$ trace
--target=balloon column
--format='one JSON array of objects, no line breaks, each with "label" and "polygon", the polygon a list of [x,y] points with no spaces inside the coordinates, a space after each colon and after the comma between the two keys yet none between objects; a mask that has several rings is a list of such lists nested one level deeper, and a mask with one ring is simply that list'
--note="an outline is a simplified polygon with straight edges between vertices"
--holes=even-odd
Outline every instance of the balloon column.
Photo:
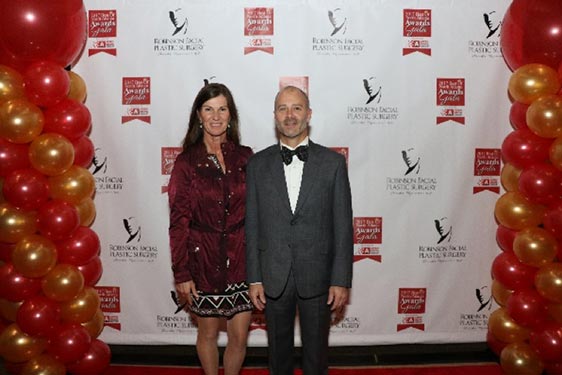
[{"label": "balloon column", "polygon": [[88,168],[94,156],[94,147],[88,135],[91,127],[91,115],[85,104],[86,87],[81,77],[70,70],[79,57],[86,42],[86,12],[81,0],[46,1],[42,0],[0,1],[0,354],[8,371],[13,374],[30,375],[101,374],[108,365],[111,357],[108,345],[98,339],[103,327],[104,319],[100,307],[100,299],[94,287],[102,272],[99,256],[100,244],[98,236],[90,227],[95,217],[95,207],[92,201],[96,183]]},{"label": "balloon column", "polygon": [[492,263],[493,295],[499,306],[489,317],[487,341],[491,349],[499,356],[502,369],[506,374],[562,374],[562,91],[562,2],[558,0],[513,0],[503,19],[501,41],[502,54],[512,73],[507,87],[512,100],[510,119],[513,129],[505,138],[501,147],[504,164],[501,174],[501,182],[506,191],[496,202],[494,213],[498,223],[496,238],[502,251]]}]

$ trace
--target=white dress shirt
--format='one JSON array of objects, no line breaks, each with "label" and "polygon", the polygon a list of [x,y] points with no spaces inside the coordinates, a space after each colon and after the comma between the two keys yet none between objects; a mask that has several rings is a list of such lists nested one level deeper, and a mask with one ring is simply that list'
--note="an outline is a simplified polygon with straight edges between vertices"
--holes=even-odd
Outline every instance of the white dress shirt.
[{"label": "white dress shirt", "polygon": [[[285,178],[291,207],[293,213],[295,212],[301,184],[304,165],[304,162],[299,159],[298,157],[294,156],[291,163],[288,165],[284,165]],[[307,146],[309,141],[308,135],[297,147],[302,146]],[[297,148],[290,147],[280,142],[282,147],[283,146],[293,150]]]}]

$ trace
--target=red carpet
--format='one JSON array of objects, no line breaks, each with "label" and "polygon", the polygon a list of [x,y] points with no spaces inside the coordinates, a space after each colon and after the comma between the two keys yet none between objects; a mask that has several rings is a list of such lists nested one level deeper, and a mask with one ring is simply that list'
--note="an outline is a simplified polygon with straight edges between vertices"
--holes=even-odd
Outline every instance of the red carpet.
[{"label": "red carpet", "polygon": [[[422,366],[380,367],[352,367],[330,368],[330,375],[502,375],[500,364],[490,363],[484,364],[448,365],[439,366],[433,365]],[[112,365],[103,375],[203,375],[202,369],[193,367],[180,367],[146,366]],[[241,371],[240,375],[268,375],[268,370],[261,368],[246,368]],[[296,370],[294,375],[302,375],[302,371]]]}]

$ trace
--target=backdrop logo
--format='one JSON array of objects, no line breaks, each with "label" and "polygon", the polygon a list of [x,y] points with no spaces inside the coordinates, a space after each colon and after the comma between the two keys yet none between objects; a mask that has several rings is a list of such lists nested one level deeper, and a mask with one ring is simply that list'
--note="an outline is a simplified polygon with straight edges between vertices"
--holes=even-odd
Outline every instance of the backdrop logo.
[{"label": "backdrop logo", "polygon": [[90,42],[90,47],[88,50],[88,55],[91,56],[98,53],[106,53],[115,56],[117,55],[117,50],[115,44],[115,39],[117,35],[117,10],[90,10],[88,13],[88,39]]},{"label": "backdrop logo", "polygon": [[399,118],[399,110],[397,106],[381,105],[383,87],[375,76],[362,79],[356,83],[357,93],[362,95],[364,99],[362,105],[351,105],[347,107],[346,119],[352,124],[369,125],[393,125]]},{"label": "backdrop logo", "polygon": [[180,147],[161,147],[161,174],[165,179],[165,180],[161,187],[161,193],[163,194],[168,192],[168,188],[169,180],[177,155],[181,154],[182,148]]},{"label": "backdrop logo", "polygon": [[480,31],[481,33],[481,37],[468,41],[468,53],[474,58],[502,58],[500,43],[501,21],[501,15],[495,11],[488,12],[483,12]]},{"label": "backdrop logo", "polygon": [[398,314],[403,315],[401,321],[397,326],[397,332],[410,328],[416,329],[422,331],[426,330],[423,321],[423,315],[426,310],[426,304],[427,288],[399,288],[398,293]]},{"label": "backdrop logo", "polygon": [[419,245],[418,250],[418,258],[422,260],[423,263],[440,263],[461,262],[465,260],[467,256],[467,246],[453,241],[453,227],[446,216],[441,218],[433,219],[433,243],[426,245]]},{"label": "backdrop logo", "polygon": [[120,299],[120,287],[114,286],[94,286],[100,299],[100,308],[104,315],[104,325],[108,326],[120,331],[121,329],[121,325],[120,320],[118,315],[121,311]]},{"label": "backdrop logo", "polygon": [[162,333],[185,333],[195,331],[197,327],[191,320],[189,316],[185,314],[163,315],[158,314],[156,317],[156,326],[160,331]]},{"label": "backdrop logo", "polygon": [[96,194],[119,193],[123,190],[124,184],[124,178],[121,176],[108,175],[107,172],[109,164],[108,157],[100,148],[96,148],[92,164],[89,168],[90,171],[94,177],[96,184]]},{"label": "backdrop logo", "polygon": [[157,246],[148,244],[142,241],[142,235],[141,226],[133,216],[122,219],[123,236],[123,240],[117,243],[110,243],[108,246],[108,253],[114,262],[145,263],[152,263],[156,261],[158,257],[158,250]]},{"label": "backdrop logo", "polygon": [[149,106],[151,102],[151,77],[123,77],[122,82],[122,103],[125,109],[126,115],[122,116],[122,124],[130,121],[137,120],[151,124],[151,119],[149,111]]},{"label": "backdrop logo", "polygon": [[332,27],[332,31],[330,35],[331,37],[337,34],[344,35],[347,29],[346,22],[347,22],[347,18],[341,9],[342,8],[336,8],[333,10],[328,10],[328,19]]},{"label": "backdrop logo", "polygon": [[345,316],[335,324],[331,326],[331,332],[336,333],[353,333],[360,329],[360,324],[361,326],[360,319],[357,317],[349,316]]},{"label": "backdrop logo", "polygon": [[176,309],[174,313],[174,315],[178,313],[183,310],[186,306],[187,305],[187,301],[184,301],[180,300],[179,296],[175,290],[171,290],[173,291],[170,291],[172,301],[173,301],[176,307]]},{"label": "backdrop logo", "polygon": [[488,327],[489,314],[492,308],[493,300],[490,288],[487,286],[483,286],[475,289],[475,308],[476,312],[461,313],[459,319],[459,327],[464,330],[475,330],[486,331]]},{"label": "backdrop logo", "polygon": [[279,80],[279,90],[280,90],[287,86],[292,86],[296,87],[300,89],[308,95],[309,91],[309,77],[307,76],[287,76],[285,77],[280,77]]},{"label": "backdrop logo", "polygon": [[401,150],[401,165],[399,169],[401,171],[400,175],[390,176],[386,176],[386,191],[393,195],[431,195],[436,192],[438,186],[438,182],[437,178],[421,174],[422,157],[416,152],[415,148],[407,148]]},{"label": "backdrop logo", "polygon": [[403,9],[403,36],[405,39],[405,46],[403,49],[403,55],[407,55],[412,53],[417,52],[431,56],[430,39],[432,32],[432,16],[431,9]]},{"label": "backdrop logo", "polygon": [[[168,25],[165,31],[153,38],[153,51],[159,56],[176,56],[199,55],[205,48],[205,42],[203,38],[189,33],[189,21],[186,12],[181,8],[167,11]],[[162,17],[166,17],[166,14],[162,13]]]},{"label": "backdrop logo", "polygon": [[452,121],[464,125],[465,123],[463,108],[465,104],[465,78],[437,78],[436,85],[436,102],[438,110],[438,115],[436,121],[437,125],[447,121]]},{"label": "backdrop logo", "polygon": [[274,53],[272,38],[274,34],[274,8],[257,7],[255,8],[244,8],[244,36],[248,37],[248,46],[244,47],[244,55],[258,51],[262,51],[270,54]]},{"label": "backdrop logo", "polygon": [[382,262],[382,257],[380,253],[380,246],[382,243],[382,217],[354,217],[354,262],[366,259],[370,259],[378,262]]},{"label": "backdrop logo", "polygon": [[420,171],[421,165],[421,158],[414,154],[414,148],[409,149],[401,151],[403,160],[406,166],[404,176],[407,176],[413,173],[414,174],[418,175]]},{"label": "backdrop logo", "polygon": [[328,147],[332,150],[338,153],[339,153],[345,157],[346,163],[348,166],[349,162],[349,148],[347,147]]},{"label": "backdrop logo", "polygon": [[327,10],[327,17],[325,22],[326,28],[322,36],[312,36],[312,51],[321,56],[325,56],[360,55],[364,50],[365,44],[363,38],[346,36],[347,30],[350,23],[349,18],[346,13],[341,7]]},{"label": "backdrop logo", "polygon": [[488,190],[499,195],[500,191],[501,159],[501,149],[475,148],[474,170],[475,184],[473,187],[473,194]]}]

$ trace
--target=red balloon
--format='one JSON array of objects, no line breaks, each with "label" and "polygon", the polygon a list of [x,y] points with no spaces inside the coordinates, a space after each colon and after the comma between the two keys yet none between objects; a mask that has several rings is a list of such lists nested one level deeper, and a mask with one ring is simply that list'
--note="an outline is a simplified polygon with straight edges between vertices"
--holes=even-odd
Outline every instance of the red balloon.
[{"label": "red balloon", "polygon": [[79,324],[63,324],[55,334],[51,336],[46,352],[51,355],[56,359],[64,363],[74,362],[83,358],[83,357],[90,347],[91,343],[91,338],[87,330]]},{"label": "red balloon", "polygon": [[508,299],[506,305],[507,311],[512,319],[519,325],[529,328],[535,328],[547,321],[547,302],[535,289],[527,289],[515,290]]},{"label": "red balloon", "polygon": [[0,137],[0,177],[4,177],[14,170],[27,168],[31,166],[28,156],[28,150],[29,148],[27,144],[16,144],[9,141],[4,138]]},{"label": "red balloon", "polygon": [[502,22],[500,44],[503,56],[512,71],[526,64],[538,63],[547,65],[557,70],[562,60],[562,21],[562,3],[558,0],[514,0],[506,11]]},{"label": "red balloon", "polygon": [[58,261],[62,263],[66,263],[78,266],[89,262],[99,255],[100,247],[100,240],[96,233],[88,227],[85,226],[81,226],[73,232],[69,238],[56,243],[58,254]]},{"label": "red balloon", "polygon": [[496,240],[498,244],[503,251],[513,252],[513,244],[518,231],[513,230],[506,227],[500,224],[496,231]]},{"label": "red balloon", "polygon": [[44,113],[44,117],[45,121],[43,131],[48,132],[58,133],[66,137],[71,141],[87,134],[91,127],[91,114],[87,107],[82,103],[73,99],[66,98],[55,105],[47,109]]},{"label": "red balloon", "polygon": [[17,69],[39,60],[48,60],[64,67],[74,64],[82,51],[86,41],[87,33],[86,11],[82,0],[64,0],[58,1],[26,0],[25,3],[14,1],[6,1],[0,2],[0,64],[8,65]]},{"label": "red balloon", "polygon": [[549,157],[549,149],[553,140],[537,136],[534,133],[527,129],[517,129],[508,134],[503,141],[501,149],[502,156],[506,162],[511,164],[517,168],[522,169],[531,165],[547,161]]},{"label": "red balloon", "polygon": [[545,212],[543,222],[544,228],[550,231],[558,240],[562,240],[562,201],[554,206],[548,207]]},{"label": "red balloon", "polygon": [[111,358],[111,352],[109,346],[99,339],[93,339],[89,348],[82,359],[76,362],[67,364],[66,368],[72,375],[89,375],[102,374],[107,367],[109,366]]},{"label": "red balloon", "polygon": [[17,244],[13,243],[0,242],[0,261],[7,262],[11,262],[11,256],[14,249],[16,245]]},{"label": "red balloon", "polygon": [[54,241],[61,240],[67,237],[79,227],[80,219],[77,211],[74,205],[62,200],[52,200],[43,204],[39,209],[37,213],[37,226],[40,233]]},{"label": "red balloon", "polygon": [[102,263],[100,257],[96,256],[94,259],[89,262],[82,265],[76,266],[84,276],[84,286],[88,286],[93,287],[100,279],[103,272]]},{"label": "red balloon", "polygon": [[29,66],[24,73],[24,87],[27,98],[33,103],[41,107],[51,107],[63,100],[68,94],[70,87],[70,79],[68,74],[64,68],[58,64],[46,61],[40,61]]},{"label": "red balloon", "polygon": [[554,323],[549,323],[537,328],[537,329],[530,332],[530,345],[538,354],[541,359],[545,361],[554,361],[562,359],[562,325]]},{"label": "red balloon", "polygon": [[38,293],[41,289],[41,279],[35,278],[28,278],[23,276],[17,272],[12,263],[6,263],[0,266],[0,297],[13,302],[17,302],[22,301]]},{"label": "red balloon", "polygon": [[72,141],[75,153],[74,164],[82,167],[87,169],[91,166],[93,159],[95,155],[95,151],[93,143],[88,136],[85,135],[81,137]]},{"label": "red balloon", "polygon": [[509,118],[511,124],[514,129],[529,129],[526,121],[526,113],[529,106],[518,101],[514,101],[510,108]]},{"label": "red balloon", "polygon": [[562,172],[550,164],[542,163],[538,163],[523,169],[520,175],[518,182],[519,191],[534,203],[543,204],[547,204],[551,202],[559,200],[562,192]]},{"label": "red balloon", "polygon": [[533,287],[534,283],[534,278],[537,268],[526,265],[520,262],[513,252],[501,252],[494,260],[492,264],[492,275],[496,280],[508,289],[512,290],[516,290]]},{"label": "red balloon", "polygon": [[503,342],[498,339],[488,330],[487,333],[486,337],[486,341],[491,350],[499,357],[504,347],[508,345],[508,343]]},{"label": "red balloon", "polygon": [[26,210],[34,210],[48,200],[49,196],[49,187],[47,177],[33,168],[15,170],[7,175],[4,181],[2,191],[6,200],[14,206]]},{"label": "red balloon", "polygon": [[60,325],[60,312],[58,303],[42,295],[39,294],[25,300],[19,308],[16,315],[16,322],[23,332],[31,336],[47,337],[54,333]]}]

